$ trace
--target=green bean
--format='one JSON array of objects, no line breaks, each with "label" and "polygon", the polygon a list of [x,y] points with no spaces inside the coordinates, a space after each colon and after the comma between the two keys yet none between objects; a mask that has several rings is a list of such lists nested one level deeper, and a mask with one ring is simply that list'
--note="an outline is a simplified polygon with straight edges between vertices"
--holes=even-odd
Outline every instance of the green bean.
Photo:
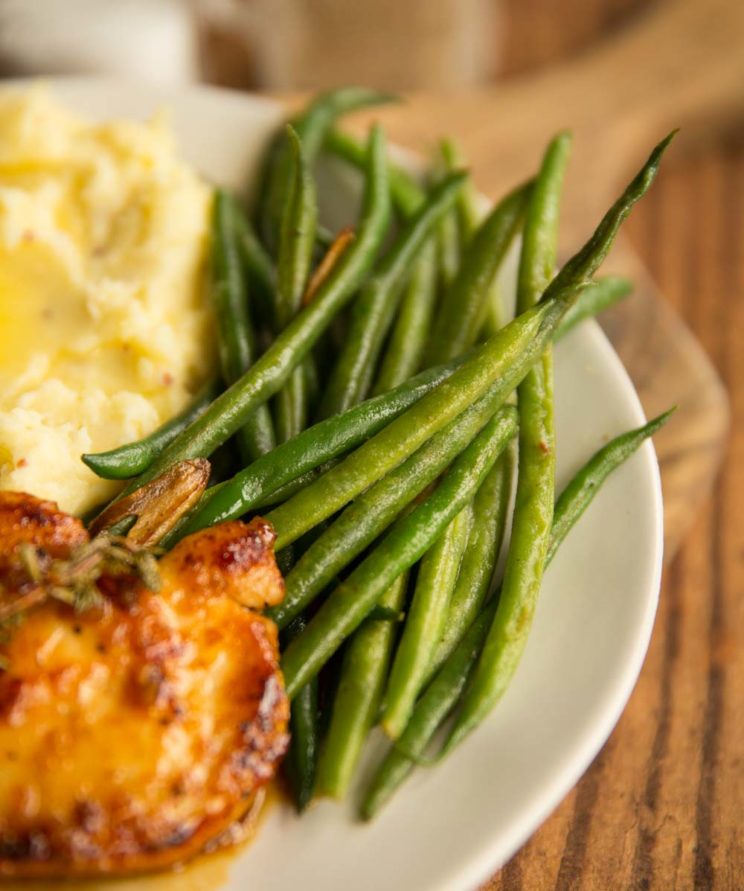
[{"label": "green bean", "polygon": [[[282,330],[299,310],[307,286],[314,248],[317,223],[317,204],[314,180],[308,167],[300,140],[292,127],[287,125],[287,136],[290,147],[291,166],[290,170],[292,182],[288,195],[281,226],[277,275],[276,328]],[[285,442],[305,428],[308,414],[305,369],[301,366],[294,369],[287,382],[275,397],[274,410],[278,442]]]},{"label": "green bean", "polygon": [[304,684],[316,675],[341,644],[360,624],[397,577],[419,560],[474,494],[513,432],[513,423],[508,422],[500,414],[495,416],[453,463],[436,490],[410,513],[398,519],[381,542],[329,596],[301,634],[285,650],[281,663],[288,695],[292,698]]},{"label": "green bean", "polygon": [[276,292],[276,270],[272,260],[260,241],[248,218],[241,208],[236,207],[235,221],[238,237],[238,245],[248,287],[249,302],[256,313],[258,321],[267,329],[273,328],[276,314],[275,302]]},{"label": "green bean", "polygon": [[[302,813],[312,799],[315,788],[319,742],[318,685],[316,677],[301,689],[291,704],[290,721],[290,744],[285,761],[286,774],[298,812]],[[305,626],[305,619],[298,619],[288,631],[287,639],[291,640],[299,634]]]},{"label": "green bean", "polygon": [[282,216],[277,269],[277,327],[280,331],[299,310],[308,281],[316,232],[318,211],[315,185],[299,137],[291,125],[287,125],[286,134],[290,150],[290,168],[291,182]]},{"label": "green bean", "polygon": [[276,549],[280,549],[335,512],[412,454],[419,446],[480,397],[496,382],[500,400],[505,400],[543,350],[565,309],[577,297],[574,290],[551,299],[547,313],[544,304],[518,317],[485,344],[475,350],[454,374],[341,462],[268,515],[277,533]]},{"label": "green bean", "polygon": [[316,407],[320,392],[321,385],[319,371],[313,354],[311,353],[303,365],[303,369],[305,377],[305,382],[306,400],[308,415],[312,416]]},{"label": "green bean", "polygon": [[457,214],[454,207],[451,212],[447,213],[440,222],[437,228],[437,248],[436,252],[438,261],[438,280],[440,288],[445,291],[450,288],[461,267],[460,244],[460,237]]},{"label": "green bean", "polygon": [[622,278],[609,276],[597,280],[583,292],[580,298],[566,314],[558,327],[554,339],[558,341],[583,320],[596,315],[623,299],[631,293],[633,287],[631,282]]},{"label": "green bean", "polygon": [[416,584],[401,638],[397,648],[385,694],[381,727],[390,738],[397,739],[405,728],[425,680],[426,672],[444,627],[446,615],[473,523],[473,506],[469,504],[462,509],[424,556],[419,566]]},{"label": "green bean", "polygon": [[[538,598],[551,530],[555,497],[555,445],[552,390],[552,352],[549,348],[525,377],[518,389],[519,417],[519,467],[510,541],[498,609],[448,743],[454,745],[479,722],[503,693],[523,652]],[[561,187],[570,149],[570,136],[564,133],[557,136],[548,147],[530,199],[524,229],[517,283],[517,311],[524,312],[539,300],[553,274],[557,250],[558,215]]]},{"label": "green bean", "polygon": [[366,394],[363,385],[365,374],[374,368],[387,331],[392,322],[404,277],[438,223],[452,206],[464,181],[463,174],[453,174],[436,187],[416,214],[406,222],[390,250],[381,262],[376,273],[365,286],[352,308],[352,315],[345,342],[329,380],[321,406],[321,415],[326,416],[340,412],[363,399]]},{"label": "green bean", "polygon": [[[272,497],[278,494],[280,502],[297,490],[316,478],[314,469],[323,467],[331,460],[357,446],[379,431],[460,367],[465,359],[458,359],[447,365],[426,370],[389,393],[366,401],[342,414],[320,422],[256,461],[224,484],[209,489],[197,508],[177,530],[160,543],[166,548],[184,536],[217,523],[241,517],[251,509],[272,503]],[[288,487],[287,494],[280,494]]]},{"label": "green bean", "polygon": [[[472,183],[469,176],[452,210],[442,221],[438,229],[438,244],[439,278],[442,289],[445,290],[450,287],[460,268],[462,255],[472,232],[468,233],[462,224],[461,215],[463,203],[467,201],[465,194],[468,186],[472,189]],[[438,146],[438,162],[435,167],[439,167],[443,174],[463,167],[452,142],[443,139]]]},{"label": "green bean", "polygon": [[489,474],[474,499],[474,522],[472,531],[448,609],[443,631],[426,672],[426,680],[430,679],[447,659],[459,642],[487,599],[504,537],[516,457],[512,442]]},{"label": "green bean", "polygon": [[[242,376],[253,364],[255,351],[254,334],[248,311],[248,300],[240,253],[236,223],[237,212],[234,199],[219,188],[214,197],[212,224],[212,243],[210,281],[210,294],[217,322],[219,355],[223,379],[227,387]],[[250,461],[271,450],[275,444],[274,433],[270,415],[267,406],[259,406],[236,432],[239,450],[244,461]]]},{"label": "green bean", "polygon": [[531,183],[519,187],[504,198],[483,222],[471,240],[466,251],[458,274],[444,295],[427,354],[428,363],[433,364],[456,356],[475,342],[478,332],[478,322],[482,319],[483,306],[499,266],[518,229],[530,193]]},{"label": "green bean", "polygon": [[480,652],[494,615],[496,604],[491,601],[472,623],[459,643],[441,667],[415,706],[410,719],[396,743],[389,749],[365,791],[360,810],[363,819],[370,820],[390,798],[395,791],[405,780],[423,756],[433,736],[452,710],[466,686],[476,660]]},{"label": "green bean", "polygon": [[589,282],[605,258],[621,225],[637,201],[643,197],[655,179],[663,154],[678,131],[674,130],[655,147],[641,169],[614,204],[604,216],[589,239],[579,251],[569,260],[552,281],[544,293],[542,299],[549,299],[554,294],[576,284]]},{"label": "green bean", "polygon": [[436,259],[433,244],[427,244],[416,262],[402,299],[398,316],[391,334],[373,391],[378,394],[392,389],[417,372],[420,367],[431,326],[436,297]]},{"label": "green bean", "polygon": [[[406,460],[356,498],[307,550],[285,580],[285,596],[281,603],[266,612],[281,628],[304,610],[312,601],[338,574],[345,567],[385,530],[410,502],[430,484],[472,440],[495,413],[500,397],[498,386],[494,385],[489,392],[427,441]],[[499,413],[516,428],[516,413],[513,407],[504,407]]]},{"label": "green bean", "polygon": [[[467,683],[493,621],[499,598],[495,595],[484,607],[460,641],[442,664],[416,706],[408,725],[395,746],[390,749],[373,777],[362,804],[362,814],[367,820],[374,815],[410,773],[423,756],[434,735],[454,707]],[[592,456],[565,488],[556,502],[550,544],[546,557],[546,565],[551,562],[563,540],[597,494],[607,477],[635,452],[642,442],[660,429],[672,413],[673,409],[639,428],[620,435]]]},{"label": "green bean", "polygon": [[[416,212],[425,199],[425,190],[407,170],[389,160],[389,170],[391,197],[394,205],[399,214],[405,219]],[[363,145],[357,140],[347,134],[340,131],[333,130],[326,136],[325,147],[329,152],[348,163],[360,169],[364,167],[364,152]]]},{"label": "green bean", "polygon": [[302,489],[317,479],[338,462],[337,458],[331,460],[292,479],[278,488],[272,489],[265,495],[256,498],[255,503],[251,504],[251,509],[263,510],[269,507],[273,507],[286,501]]},{"label": "green bean", "polygon": [[275,417],[276,437],[279,444],[286,442],[298,434],[307,426],[308,418],[308,404],[306,388],[306,378],[303,367],[294,369],[283,389],[275,396]]},{"label": "green bean", "polygon": [[547,563],[551,561],[566,535],[586,509],[599,488],[610,474],[639,448],[642,443],[664,426],[676,409],[672,408],[638,428],[617,437],[597,452],[587,464],[576,474],[565,488],[556,502],[555,506],[551,539],[546,558]]},{"label": "green bean", "polygon": [[405,617],[405,611],[399,608],[397,609],[383,605],[381,601],[368,613],[367,620],[384,620],[395,623],[402,622]]},{"label": "green bean", "polygon": [[[376,719],[386,678],[396,632],[396,622],[383,619],[373,619],[370,614],[353,636],[345,651],[328,731],[319,759],[317,785],[318,794],[341,799],[346,795],[366,737]],[[399,612],[404,605],[409,573],[403,572],[380,599],[379,604]]]},{"label": "green bean", "polygon": [[[469,177],[467,182],[460,195],[456,206],[458,219],[461,249],[465,248],[479,226],[484,215],[481,208],[479,199],[473,180]],[[444,138],[440,144],[440,152],[447,169],[451,170],[468,168],[459,146],[451,138]]]},{"label": "green bean", "polygon": [[486,340],[490,337],[503,326],[503,319],[504,313],[501,294],[498,279],[495,279],[490,289],[489,294],[485,303],[479,325],[479,335],[476,342],[480,340]]},{"label": "green bean", "polygon": [[172,418],[145,437],[118,447],[109,451],[82,455],[82,461],[101,478],[118,480],[131,478],[145,470],[159,452],[163,449],[182,431],[204,412],[221,391],[222,387],[217,380],[209,380],[182,412]]},{"label": "green bean", "polygon": [[[361,88],[351,88],[339,89],[319,96],[301,113],[290,121],[302,142],[308,164],[313,164],[323,144],[327,133],[339,117],[355,110],[392,101],[391,95]],[[261,188],[257,204],[258,231],[270,251],[276,250],[279,240],[282,214],[286,204],[290,165],[288,144],[285,131],[280,130],[269,146],[260,180]]]},{"label": "green bean", "polygon": [[282,387],[295,367],[300,364],[332,319],[351,297],[371,266],[385,234],[389,217],[389,191],[386,174],[384,137],[378,127],[371,133],[369,157],[370,174],[367,181],[361,222],[355,239],[343,254],[333,272],[320,286],[312,302],[301,310],[245,375],[217,399],[201,417],[184,431],[164,450],[143,475],[133,482],[132,489],[157,476],[174,463],[188,458],[206,457],[241,427],[258,406],[262,405]]}]

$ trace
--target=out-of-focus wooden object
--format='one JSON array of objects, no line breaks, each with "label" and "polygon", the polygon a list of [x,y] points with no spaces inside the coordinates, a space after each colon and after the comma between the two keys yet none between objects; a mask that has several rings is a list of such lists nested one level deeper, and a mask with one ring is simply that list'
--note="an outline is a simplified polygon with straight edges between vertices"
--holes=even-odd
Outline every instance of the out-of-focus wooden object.
[{"label": "out-of-focus wooden object", "polygon": [[314,90],[332,88],[352,82],[384,89],[402,89],[462,87],[482,83],[492,74],[496,57],[498,4],[491,0],[369,0],[351,3],[347,0],[243,0],[246,28],[256,63],[258,85],[273,90],[302,89]]},{"label": "out-of-focus wooden object", "polygon": [[[556,131],[569,126],[574,132],[574,151],[565,191],[562,232],[564,253],[582,242],[632,170],[638,167],[652,145],[675,125],[684,129],[669,153],[680,152],[741,120],[744,104],[744,5],[726,0],[676,0],[641,14],[625,29],[575,60],[486,89],[410,94],[407,102],[358,115],[353,126],[364,129],[371,119],[381,119],[394,142],[426,152],[443,133],[455,134],[470,160],[477,186],[493,197],[530,175],[539,163],[542,148]],[[671,557],[711,487],[724,448],[729,418],[727,395],[703,350],[663,300],[626,241],[620,241],[607,268],[633,275],[639,285],[633,299],[610,314],[607,330],[633,378],[647,412],[651,413],[674,403],[680,406],[675,420],[656,439],[665,491],[667,556]]]}]

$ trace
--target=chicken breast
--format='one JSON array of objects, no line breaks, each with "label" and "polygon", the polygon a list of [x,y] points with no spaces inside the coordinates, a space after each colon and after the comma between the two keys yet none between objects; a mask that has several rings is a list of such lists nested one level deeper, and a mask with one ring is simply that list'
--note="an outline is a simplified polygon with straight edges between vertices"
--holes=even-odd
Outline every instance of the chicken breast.
[{"label": "chicken breast", "polygon": [[[234,826],[248,810],[257,790],[272,777],[288,745],[288,704],[278,663],[277,632],[272,622],[249,609],[279,602],[284,585],[273,555],[274,530],[259,518],[249,523],[231,522],[188,537],[159,561],[162,588],[155,594],[132,576],[100,578],[104,604],[78,613],[65,603],[50,599],[28,611],[18,627],[5,629],[0,651],[4,668],[0,673],[0,876],[88,875],[151,870],[182,862],[225,837],[235,838]],[[31,584],[19,565],[19,546],[28,541],[42,562],[50,555],[63,558],[88,539],[84,526],[51,503],[15,493],[0,493],[0,578],[5,602]]]}]

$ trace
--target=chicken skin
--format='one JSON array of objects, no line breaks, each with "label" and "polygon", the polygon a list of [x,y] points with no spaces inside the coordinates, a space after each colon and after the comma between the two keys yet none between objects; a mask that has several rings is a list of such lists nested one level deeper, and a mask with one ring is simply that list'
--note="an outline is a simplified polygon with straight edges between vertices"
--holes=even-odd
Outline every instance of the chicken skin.
[{"label": "chicken skin", "polygon": [[[112,875],[163,868],[184,861],[234,833],[259,788],[271,779],[287,747],[289,708],[279,667],[276,626],[252,610],[281,601],[284,585],[273,555],[274,532],[260,517],[248,523],[230,522],[187,537],[159,561],[160,589],[154,592],[134,576],[101,577],[96,583],[105,596],[83,611],[52,597],[28,610],[17,627],[3,627],[0,679],[0,877]],[[89,540],[83,525],[51,504],[23,494],[0,493],[0,604],[22,595],[29,584],[18,557],[24,545],[32,545],[37,560],[66,559]]]}]

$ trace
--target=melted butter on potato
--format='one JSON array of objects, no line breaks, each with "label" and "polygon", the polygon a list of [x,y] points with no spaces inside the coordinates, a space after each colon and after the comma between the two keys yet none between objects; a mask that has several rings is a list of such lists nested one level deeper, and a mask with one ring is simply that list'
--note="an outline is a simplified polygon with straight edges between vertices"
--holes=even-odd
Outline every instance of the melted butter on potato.
[{"label": "melted butter on potato", "polygon": [[147,123],[124,121],[94,124],[81,120],[58,105],[44,88],[0,93],[0,488],[25,491],[57,501],[63,509],[80,514],[115,493],[117,485],[97,479],[80,461],[80,453],[107,449],[144,435],[177,412],[190,400],[213,366],[212,322],[204,291],[210,188],[179,158],[172,135],[162,117]]}]

